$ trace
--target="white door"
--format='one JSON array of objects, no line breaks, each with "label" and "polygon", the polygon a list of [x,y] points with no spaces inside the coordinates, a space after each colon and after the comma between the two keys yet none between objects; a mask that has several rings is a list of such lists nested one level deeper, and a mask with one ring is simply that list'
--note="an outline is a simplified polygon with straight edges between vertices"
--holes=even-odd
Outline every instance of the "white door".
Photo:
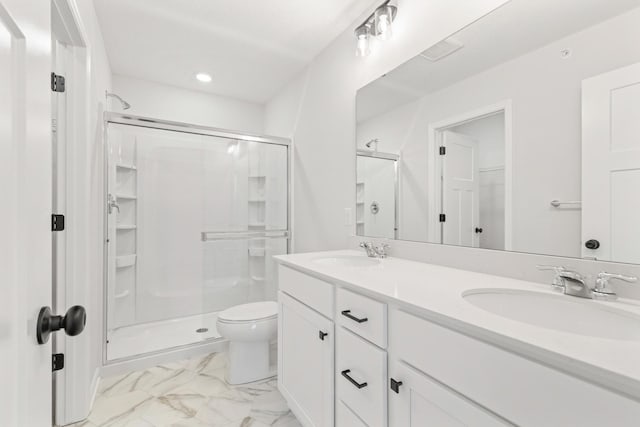
[{"label": "white door", "polygon": [[492,427],[512,425],[492,415],[484,409],[451,390],[444,387],[432,379],[402,362],[394,362],[389,366],[390,378],[389,400],[390,408],[389,425],[395,427],[424,427],[428,426],[449,427],[463,427],[467,426],[480,427]]},{"label": "white door", "polygon": [[52,391],[51,341],[43,345],[38,344],[36,338],[36,322],[40,308],[51,305],[52,252],[51,227],[51,195],[52,183],[51,158],[50,19],[50,0],[0,0],[0,192],[4,206],[0,211],[0,222],[3,226],[3,234],[0,240],[0,276],[2,303],[0,314],[0,352],[2,359],[0,374],[0,426],[36,427],[51,425]]},{"label": "white door", "polygon": [[479,247],[479,239],[474,227],[478,227],[479,215],[479,191],[478,146],[477,141],[467,135],[445,130],[442,134],[442,145],[447,152],[442,156],[442,212],[445,216],[445,220],[442,224],[442,243],[446,244],[475,247]]},{"label": "white door", "polygon": [[[582,86],[582,257],[594,257],[598,259],[640,264],[640,250],[637,245],[640,240],[640,223],[637,219],[640,206],[640,63],[583,80]],[[596,240],[600,243],[598,249],[588,249],[585,244],[590,240]]]},{"label": "white door", "polygon": [[305,426],[330,427],[334,426],[334,328],[332,322],[308,307],[279,291],[278,374],[278,386],[280,391],[287,400],[294,414]]}]

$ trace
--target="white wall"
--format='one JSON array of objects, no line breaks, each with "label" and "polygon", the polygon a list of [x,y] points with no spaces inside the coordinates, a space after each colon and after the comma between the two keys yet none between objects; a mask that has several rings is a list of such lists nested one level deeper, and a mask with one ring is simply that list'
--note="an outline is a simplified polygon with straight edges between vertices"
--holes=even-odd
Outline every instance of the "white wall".
[{"label": "white wall", "polygon": [[[113,91],[132,105],[126,112],[131,114],[148,117],[195,124],[257,134],[264,134],[264,106],[227,97],[214,95],[209,93],[183,89],[167,85],[116,74],[113,78]],[[121,111],[118,102],[113,102],[114,111]]]},{"label": "white wall", "polygon": [[355,40],[353,33],[356,22],[324,50],[298,78],[291,83],[267,104],[265,129],[267,133],[294,138],[294,247],[296,251],[305,251],[345,247],[348,235],[353,232],[353,225],[345,226],[345,208],[352,209],[355,204],[355,97],[357,89],[414,56],[418,53],[502,4],[505,0],[484,0],[471,2],[464,0],[405,0],[400,2],[398,16],[395,22],[394,37],[387,42],[373,46],[373,54],[366,58],[355,58]]}]

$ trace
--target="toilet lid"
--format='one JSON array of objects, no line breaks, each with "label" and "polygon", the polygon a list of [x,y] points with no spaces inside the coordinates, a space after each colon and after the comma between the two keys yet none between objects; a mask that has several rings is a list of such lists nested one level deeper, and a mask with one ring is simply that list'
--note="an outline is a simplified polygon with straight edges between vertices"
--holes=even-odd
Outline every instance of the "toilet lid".
[{"label": "toilet lid", "polygon": [[245,321],[260,320],[277,316],[278,312],[278,306],[276,302],[268,301],[260,302],[238,305],[225,310],[218,314],[218,318],[223,321],[238,322]]}]

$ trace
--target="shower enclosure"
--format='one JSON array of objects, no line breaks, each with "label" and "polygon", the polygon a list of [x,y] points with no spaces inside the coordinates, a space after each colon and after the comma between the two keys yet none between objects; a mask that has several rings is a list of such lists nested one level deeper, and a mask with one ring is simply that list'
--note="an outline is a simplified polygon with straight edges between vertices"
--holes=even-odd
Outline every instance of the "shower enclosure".
[{"label": "shower enclosure", "polygon": [[247,135],[210,128],[109,113],[106,117],[106,198],[107,204],[105,306],[106,341],[105,362],[127,359],[154,352],[220,339],[216,326],[217,313],[232,306],[244,303],[276,299],[277,286],[272,256],[289,252],[289,141],[282,139]]}]

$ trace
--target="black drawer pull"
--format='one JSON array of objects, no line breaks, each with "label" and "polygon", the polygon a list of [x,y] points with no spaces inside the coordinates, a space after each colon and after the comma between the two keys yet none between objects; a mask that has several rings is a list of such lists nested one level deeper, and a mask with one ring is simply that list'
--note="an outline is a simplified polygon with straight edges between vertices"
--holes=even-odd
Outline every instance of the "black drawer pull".
[{"label": "black drawer pull", "polygon": [[352,384],[359,389],[361,389],[367,386],[367,382],[359,383],[352,378],[348,375],[351,371],[352,370],[348,369],[341,372],[342,376],[346,378]]},{"label": "black drawer pull", "polygon": [[350,314],[351,312],[351,310],[344,310],[340,313],[344,316],[358,323],[363,323],[368,321],[368,318],[358,318]]},{"label": "black drawer pull", "polygon": [[325,337],[329,334],[320,330],[319,333],[319,339],[324,341]]}]

